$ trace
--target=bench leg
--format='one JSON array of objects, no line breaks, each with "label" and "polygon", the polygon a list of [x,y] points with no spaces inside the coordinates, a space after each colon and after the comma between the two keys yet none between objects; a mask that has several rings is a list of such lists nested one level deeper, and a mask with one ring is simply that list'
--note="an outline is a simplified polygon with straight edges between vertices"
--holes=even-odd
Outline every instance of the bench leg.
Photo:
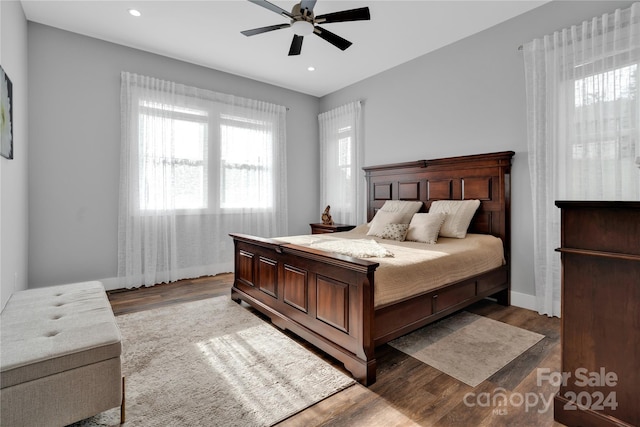
[{"label": "bench leg", "polygon": [[126,419],[125,406],[125,378],[123,375],[122,380],[122,400],[120,408],[121,413],[120,420],[120,424],[124,424]]}]

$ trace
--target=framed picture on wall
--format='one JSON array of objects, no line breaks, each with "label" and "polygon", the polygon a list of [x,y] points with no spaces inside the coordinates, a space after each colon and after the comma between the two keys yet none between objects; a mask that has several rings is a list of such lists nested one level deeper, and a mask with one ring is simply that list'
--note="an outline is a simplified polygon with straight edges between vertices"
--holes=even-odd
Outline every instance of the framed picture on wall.
[{"label": "framed picture on wall", "polygon": [[13,159],[13,128],[12,130],[13,118],[12,91],[12,83],[0,65],[0,155],[8,159]]}]

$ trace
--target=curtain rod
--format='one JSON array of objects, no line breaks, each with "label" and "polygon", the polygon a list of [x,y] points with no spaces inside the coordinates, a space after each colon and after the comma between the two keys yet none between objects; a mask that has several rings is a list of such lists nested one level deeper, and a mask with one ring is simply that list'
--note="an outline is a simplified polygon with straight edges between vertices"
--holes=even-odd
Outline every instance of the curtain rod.
[{"label": "curtain rod", "polygon": [[[365,102],[365,99],[358,99],[353,102],[358,101],[362,104],[366,103]],[[290,107],[285,106],[287,112],[288,111],[290,110]]]}]

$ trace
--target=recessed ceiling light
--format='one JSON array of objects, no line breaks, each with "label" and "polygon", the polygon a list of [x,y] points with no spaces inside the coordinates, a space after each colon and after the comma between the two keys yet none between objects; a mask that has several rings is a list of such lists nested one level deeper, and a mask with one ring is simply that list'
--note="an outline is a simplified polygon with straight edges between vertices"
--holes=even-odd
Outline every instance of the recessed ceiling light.
[{"label": "recessed ceiling light", "polygon": [[311,66],[310,65],[307,69],[309,70],[307,71],[315,71],[315,67]]},{"label": "recessed ceiling light", "polygon": [[139,17],[141,16],[141,12],[135,9],[129,9],[128,11],[130,15],[134,16],[135,17]]}]

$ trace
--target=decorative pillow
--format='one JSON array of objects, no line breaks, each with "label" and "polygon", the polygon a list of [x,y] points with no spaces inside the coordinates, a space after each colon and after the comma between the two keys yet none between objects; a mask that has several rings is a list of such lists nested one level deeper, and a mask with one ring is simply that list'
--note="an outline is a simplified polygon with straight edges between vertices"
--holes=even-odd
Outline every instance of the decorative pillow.
[{"label": "decorative pillow", "polygon": [[446,217],[444,222],[441,227],[439,235],[445,237],[462,238],[466,237],[467,230],[474,215],[480,204],[480,200],[442,200],[432,202],[429,213],[445,213]]},{"label": "decorative pillow", "polygon": [[441,213],[415,213],[409,226],[405,240],[421,242],[431,244],[436,244],[441,227],[445,220],[447,214]]},{"label": "decorative pillow", "polygon": [[396,223],[404,223],[408,224],[410,222],[410,218],[405,220],[407,213],[397,212],[390,212],[379,210],[374,217],[369,225],[369,230],[366,235],[371,235],[378,236],[382,231],[387,224]]},{"label": "decorative pillow", "polygon": [[404,241],[410,224],[387,224],[384,228],[381,233],[376,236],[378,237],[391,240]]}]

